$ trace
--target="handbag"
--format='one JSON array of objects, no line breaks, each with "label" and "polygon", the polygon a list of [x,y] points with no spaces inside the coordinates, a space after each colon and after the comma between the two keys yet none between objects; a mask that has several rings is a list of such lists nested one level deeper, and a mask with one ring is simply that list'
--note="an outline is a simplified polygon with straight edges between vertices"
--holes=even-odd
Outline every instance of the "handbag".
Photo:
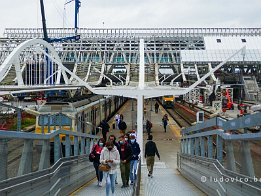
[{"label": "handbag", "polygon": [[108,164],[103,164],[102,162],[99,166],[99,170],[104,172],[108,172],[111,168]]}]

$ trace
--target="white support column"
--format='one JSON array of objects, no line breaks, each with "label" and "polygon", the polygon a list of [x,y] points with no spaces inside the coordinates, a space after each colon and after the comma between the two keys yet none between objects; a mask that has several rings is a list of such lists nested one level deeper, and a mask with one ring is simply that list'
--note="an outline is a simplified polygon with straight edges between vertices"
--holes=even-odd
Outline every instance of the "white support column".
[{"label": "white support column", "polygon": [[56,69],[58,69],[57,74],[56,80],[55,84],[60,84],[62,71],[60,67],[57,65],[58,68]]},{"label": "white support column", "polygon": [[[214,74],[213,72],[211,75],[212,78],[216,83],[217,79]],[[208,63],[209,72],[210,71],[212,71],[212,68],[211,63]]]},{"label": "white support column", "polygon": [[142,38],[140,41],[140,58],[139,73],[139,86],[138,84],[139,89],[144,89],[145,70],[144,59],[144,41]]},{"label": "white support column", "polygon": [[143,163],[144,162],[143,157],[143,108],[144,96],[142,95],[138,95],[137,102],[137,142],[139,143],[141,152],[140,154],[141,158],[141,162]]},{"label": "white support column", "polygon": [[18,84],[18,86],[23,86],[24,84],[23,78],[22,77],[22,73],[20,68],[20,64],[18,63],[20,63],[18,58],[17,57],[14,61],[15,66],[16,76]]},{"label": "white support column", "polygon": [[[140,146],[141,153],[140,154],[142,163],[144,162],[143,159],[143,108],[144,94],[143,96],[142,91],[140,91],[141,93],[138,94],[137,101],[137,140]],[[145,89],[144,88],[144,78],[145,74],[144,57],[144,41],[142,38],[140,41],[140,56],[139,75],[139,83],[138,88],[141,90]]]},{"label": "white support column", "polygon": [[182,77],[183,81],[186,82],[187,81],[184,71],[184,67],[182,62],[180,65]]}]

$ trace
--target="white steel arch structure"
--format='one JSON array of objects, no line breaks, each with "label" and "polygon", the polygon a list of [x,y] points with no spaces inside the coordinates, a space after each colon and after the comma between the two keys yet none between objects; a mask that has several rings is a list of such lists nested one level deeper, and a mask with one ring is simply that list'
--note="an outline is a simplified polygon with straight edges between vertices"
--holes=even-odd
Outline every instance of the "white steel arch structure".
[{"label": "white steel arch structure", "polygon": [[52,46],[47,42],[41,39],[32,39],[26,41],[22,43],[13,50],[8,56],[5,60],[0,67],[0,83],[5,79],[13,66],[15,69],[15,73],[16,77],[15,79],[18,86],[31,85],[39,85],[56,84],[60,84],[61,80],[61,75],[63,75],[65,84],[70,83],[64,71],[60,69],[58,63],[54,61],[41,51],[43,49],[54,59],[61,63],[61,61],[58,54]]}]

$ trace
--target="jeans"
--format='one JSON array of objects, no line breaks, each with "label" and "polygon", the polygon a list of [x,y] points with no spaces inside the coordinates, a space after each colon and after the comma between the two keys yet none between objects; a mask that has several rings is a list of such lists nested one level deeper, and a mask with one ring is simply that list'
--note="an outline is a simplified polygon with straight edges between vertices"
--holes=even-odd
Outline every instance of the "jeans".
[{"label": "jeans", "polygon": [[136,174],[137,168],[138,160],[131,160],[130,165],[130,178],[131,182],[134,182],[136,179]]},{"label": "jeans", "polygon": [[110,194],[110,188],[112,192],[112,194],[114,194],[115,190],[115,179],[116,175],[115,173],[113,174],[109,174],[108,172],[104,172],[104,176],[106,177],[106,196],[109,196]]},{"label": "jeans", "polygon": [[97,180],[100,182],[102,182],[103,176],[103,172],[98,169],[100,168],[98,168],[100,164],[101,163],[94,162],[93,163],[96,173]]},{"label": "jeans", "polygon": [[165,132],[166,132],[167,122],[163,122],[163,124]]}]

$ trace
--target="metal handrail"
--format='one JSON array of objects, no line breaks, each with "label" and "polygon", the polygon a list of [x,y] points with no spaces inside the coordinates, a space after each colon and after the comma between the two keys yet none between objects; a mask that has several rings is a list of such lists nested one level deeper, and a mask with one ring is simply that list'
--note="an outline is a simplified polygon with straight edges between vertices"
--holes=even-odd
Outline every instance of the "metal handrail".
[{"label": "metal handrail", "polygon": [[40,140],[48,140],[57,136],[61,134],[73,136],[83,137],[87,138],[98,139],[99,137],[95,135],[88,134],[79,132],[74,132],[62,130],[57,130],[51,133],[39,134],[23,132],[8,131],[4,130],[0,130],[0,138],[5,138],[22,139]]},{"label": "metal handrail", "polygon": [[59,159],[52,167],[47,169],[31,173],[17,177],[8,179],[0,182],[0,195],[9,195],[17,194],[21,196],[32,195],[66,195],[71,192],[75,191],[75,189],[92,180],[95,176],[95,172],[93,167],[85,155],[80,155],[78,156],[68,157]]},{"label": "metal handrail", "polygon": [[[217,195],[221,192],[221,195],[231,195],[235,194],[240,195],[250,195],[254,193],[258,195],[261,193],[261,184],[259,181],[255,182],[255,179],[229,170],[225,169],[222,165],[218,160],[209,158],[190,155],[184,154],[178,154],[178,170],[187,178],[205,192],[210,195]],[[200,167],[193,167],[193,164],[200,165]],[[187,164],[184,162],[186,161],[190,162]],[[222,180],[222,183],[217,180]],[[213,178],[215,179],[213,182]]]},{"label": "metal handrail", "polygon": [[261,116],[261,112],[245,116],[235,119],[227,121],[219,117],[216,117],[206,121],[204,123],[200,123],[182,130],[182,135],[190,134],[195,133],[203,129],[210,128],[214,126],[220,127],[221,128],[226,131],[229,130],[233,130],[250,127],[257,126],[259,126],[261,122],[260,123]]},{"label": "metal handrail", "polygon": [[138,164],[137,168],[138,168],[136,171],[136,177],[137,177],[134,183],[133,188],[132,196],[138,196],[140,195],[140,191],[141,175],[141,159],[140,157]]}]

